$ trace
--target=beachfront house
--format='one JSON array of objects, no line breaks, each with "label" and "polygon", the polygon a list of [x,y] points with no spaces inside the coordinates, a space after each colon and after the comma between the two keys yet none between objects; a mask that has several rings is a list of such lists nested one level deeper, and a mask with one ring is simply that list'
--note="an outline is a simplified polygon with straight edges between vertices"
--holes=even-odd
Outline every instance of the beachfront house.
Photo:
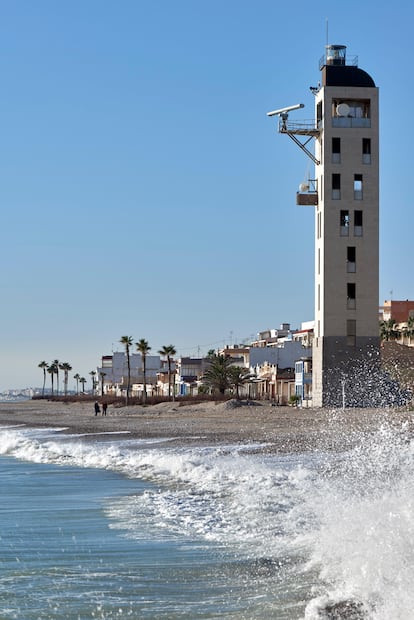
[{"label": "beachfront house", "polygon": [[[127,386],[128,378],[128,372],[127,357],[125,352],[115,352],[110,355],[103,356],[101,360],[101,366],[97,368],[97,376],[100,383],[101,391],[105,394],[110,394],[116,396],[124,395]],[[130,355],[130,380],[131,396],[140,396],[143,391],[143,363],[141,353],[134,353]],[[147,392],[149,395],[154,391],[154,387],[157,383],[157,375],[161,368],[161,361],[159,355],[146,355],[146,372]]]}]

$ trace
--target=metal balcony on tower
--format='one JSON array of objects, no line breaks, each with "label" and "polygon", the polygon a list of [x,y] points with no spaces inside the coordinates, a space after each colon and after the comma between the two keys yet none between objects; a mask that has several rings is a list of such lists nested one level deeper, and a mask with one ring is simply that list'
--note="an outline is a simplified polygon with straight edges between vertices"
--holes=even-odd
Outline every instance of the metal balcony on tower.
[{"label": "metal balcony on tower", "polygon": [[[320,133],[315,121],[289,121],[287,112],[279,114],[279,122],[278,129],[279,133],[287,134],[310,158],[317,166],[321,163],[307,147],[308,143],[314,138],[318,137]],[[304,136],[309,138],[303,142],[295,136]]]}]

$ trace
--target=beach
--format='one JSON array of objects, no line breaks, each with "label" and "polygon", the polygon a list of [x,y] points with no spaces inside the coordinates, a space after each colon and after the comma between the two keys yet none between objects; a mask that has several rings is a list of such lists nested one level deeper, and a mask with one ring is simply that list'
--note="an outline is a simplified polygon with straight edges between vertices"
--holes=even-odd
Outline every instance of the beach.
[{"label": "beach", "polygon": [[277,453],[289,453],[319,450],[341,450],[350,448],[361,441],[361,435],[370,435],[382,428],[398,428],[402,426],[412,435],[413,429],[413,413],[405,409],[339,409],[335,410],[311,408],[279,407],[260,401],[242,405],[237,401],[196,403],[166,402],[151,406],[108,407],[107,416],[95,415],[93,402],[68,403],[42,400],[31,400],[14,403],[0,403],[0,425],[25,425],[31,427],[64,428],[64,433],[82,435],[90,438],[126,434],[131,438],[143,439],[150,438],[170,439],[178,445],[216,445],[229,443],[250,444],[263,444],[261,449]]}]

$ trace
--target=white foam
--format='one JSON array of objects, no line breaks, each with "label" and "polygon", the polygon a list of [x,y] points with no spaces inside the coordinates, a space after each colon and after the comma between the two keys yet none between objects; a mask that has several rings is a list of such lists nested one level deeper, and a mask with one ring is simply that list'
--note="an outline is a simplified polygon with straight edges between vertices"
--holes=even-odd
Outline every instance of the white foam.
[{"label": "white foam", "polygon": [[[402,428],[400,432],[384,428],[379,434],[366,441],[344,458],[337,468],[327,472],[316,487],[314,496],[307,498],[308,509],[314,511],[316,527],[303,536],[312,550],[309,568],[318,569],[322,583],[328,584],[322,591],[332,600],[359,600],[369,611],[369,618],[377,620],[404,619],[411,618],[414,607],[414,522],[413,518],[414,502],[414,444]],[[308,606],[306,619],[320,618],[315,609],[319,606],[312,603]]]},{"label": "white foam", "polygon": [[385,428],[369,439],[363,438],[359,446],[347,454],[274,456],[248,453],[245,446],[178,448],[163,444],[131,440],[84,442],[49,430],[9,428],[0,433],[0,453],[36,462],[111,469],[132,478],[147,480],[152,484],[143,493],[111,500],[107,512],[111,525],[131,537],[161,537],[163,531],[232,548],[242,558],[268,558],[277,566],[287,588],[304,584],[307,599],[306,620],[314,620],[327,617],[324,611],[334,602],[355,601],[368,611],[370,620],[408,619],[414,608],[414,518],[414,446],[405,428],[396,431]]}]

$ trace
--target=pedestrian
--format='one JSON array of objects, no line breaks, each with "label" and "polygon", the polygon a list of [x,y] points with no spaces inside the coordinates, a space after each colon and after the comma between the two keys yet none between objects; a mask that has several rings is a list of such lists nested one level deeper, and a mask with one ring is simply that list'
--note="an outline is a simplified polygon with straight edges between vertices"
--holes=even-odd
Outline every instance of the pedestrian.
[{"label": "pedestrian", "polygon": [[95,412],[95,416],[97,416],[100,411],[99,403],[96,401],[94,406]]},{"label": "pedestrian", "polygon": [[107,402],[103,402],[102,405],[102,415],[105,416],[107,415],[107,409],[108,405]]}]

